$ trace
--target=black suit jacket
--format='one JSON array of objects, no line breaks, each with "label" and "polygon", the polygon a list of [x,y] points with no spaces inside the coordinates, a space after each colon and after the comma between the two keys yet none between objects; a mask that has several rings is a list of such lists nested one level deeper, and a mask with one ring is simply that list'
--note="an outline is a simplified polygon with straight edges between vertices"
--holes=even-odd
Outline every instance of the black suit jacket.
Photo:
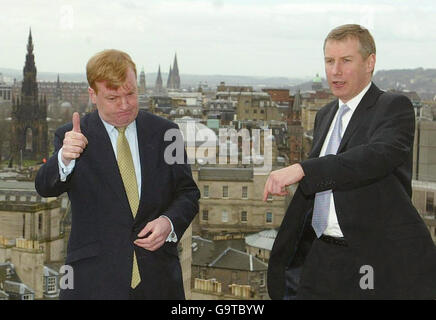
[{"label": "black suit jacket", "polygon": [[295,261],[297,251],[304,247],[310,247],[312,240],[305,240],[304,231],[310,227],[315,193],[332,189],[338,221],[345,238],[356,253],[355,264],[357,274],[360,266],[369,265],[374,269],[374,290],[361,290],[357,284],[353,284],[358,288],[350,298],[436,298],[436,250],[428,230],[411,201],[411,186],[414,131],[415,123],[413,106],[405,96],[383,92],[372,84],[355,111],[347,127],[336,155],[318,157],[330,126],[338,107],[338,100],[329,103],[318,112],[315,120],[313,145],[309,158],[301,163],[305,176],[300,182],[286,213],[271,252],[268,274],[268,288],[271,299],[282,299],[285,293],[285,273]]},{"label": "black suit jacket", "polygon": [[171,142],[164,141],[164,134],[169,129],[178,128],[176,124],[146,112],[140,111],[136,119],[137,132],[141,166],[142,182],[139,207],[135,219],[131,211],[108,134],[96,111],[81,118],[81,130],[88,140],[88,145],[76,162],[74,169],[65,182],[60,181],[58,162],[58,152],[61,147],[65,133],[73,128],[71,123],[58,129],[55,134],[55,153],[38,172],[35,183],[37,192],[44,197],[53,197],[67,192],[71,202],[72,216],[72,225],[66,261],[74,269],[74,289],[61,290],[61,299],[128,299],[129,295],[133,256],[135,249],[142,282],[138,288],[141,292],[140,296],[151,299],[183,299],[184,295],[181,268],[178,257],[177,243],[167,242],[158,250],[151,252],[134,245],[136,236],[148,222],[164,214],[170,218],[179,241],[197,212],[200,193],[192,177],[190,168],[185,159],[185,164],[167,164],[164,160],[164,150]]}]

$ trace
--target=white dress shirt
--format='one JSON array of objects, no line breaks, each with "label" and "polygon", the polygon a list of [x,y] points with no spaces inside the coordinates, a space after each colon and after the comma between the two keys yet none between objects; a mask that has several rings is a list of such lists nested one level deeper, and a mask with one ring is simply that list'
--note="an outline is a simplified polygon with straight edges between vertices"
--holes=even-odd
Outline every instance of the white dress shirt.
[{"label": "white dress shirt", "polygon": [[[335,208],[333,193],[329,196],[331,197],[327,228],[326,229],[323,234],[335,237],[343,237],[343,234],[341,230],[339,225]],[[350,108],[351,109],[342,116],[342,129],[341,136],[342,138],[347,127],[354,112],[365,94],[369,89],[371,85],[371,81],[359,94],[350,100],[345,104]],[[337,117],[337,112],[336,112],[323,145],[320,153],[319,157],[325,156],[326,149],[332,133]],[[339,106],[344,104],[339,98]]]},{"label": "white dress shirt", "polygon": [[[125,134],[127,140],[129,145],[132,156],[136,177],[137,181],[138,191],[138,195],[141,196],[141,170],[140,159],[137,135],[136,124],[135,120],[126,127]],[[61,159],[62,151],[62,147],[58,154],[58,158],[60,178],[61,182],[65,182],[68,175],[73,171],[75,164],[75,160],[71,161],[68,166],[65,166]],[[117,139],[119,133],[115,126],[112,125],[100,118],[104,125],[106,129],[110,139],[113,149],[115,157],[117,157]],[[161,216],[167,218],[171,225],[171,232],[168,237],[166,241],[170,241],[177,242],[177,235],[175,234],[173,225],[170,219],[167,216],[163,215]]]}]

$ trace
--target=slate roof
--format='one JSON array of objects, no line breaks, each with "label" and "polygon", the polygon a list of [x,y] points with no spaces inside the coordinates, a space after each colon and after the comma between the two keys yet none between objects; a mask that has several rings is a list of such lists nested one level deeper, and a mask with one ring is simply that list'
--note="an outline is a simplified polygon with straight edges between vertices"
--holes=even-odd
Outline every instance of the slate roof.
[{"label": "slate roof", "polygon": [[209,267],[221,268],[238,270],[251,271],[266,271],[268,266],[263,262],[252,255],[229,247],[211,263],[210,262]]},{"label": "slate roof", "polygon": [[271,250],[274,242],[277,235],[278,231],[274,229],[270,229],[268,230],[264,230],[258,233],[250,235],[245,237],[245,243],[250,246],[253,247],[262,249]]}]

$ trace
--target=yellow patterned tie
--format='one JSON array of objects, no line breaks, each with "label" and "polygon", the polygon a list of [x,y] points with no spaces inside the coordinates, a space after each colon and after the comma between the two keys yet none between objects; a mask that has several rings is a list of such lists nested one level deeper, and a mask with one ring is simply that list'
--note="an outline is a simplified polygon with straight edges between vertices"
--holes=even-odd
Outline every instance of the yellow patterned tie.
[{"label": "yellow patterned tie", "polygon": [[[127,140],[125,134],[126,127],[117,127],[118,132],[119,132],[117,140],[117,160],[119,169],[123,182],[127,196],[133,216],[135,218],[139,205],[139,198],[137,181],[132,157],[129,145]],[[133,264],[131,286],[134,289],[141,281],[135,252],[134,251]]]}]

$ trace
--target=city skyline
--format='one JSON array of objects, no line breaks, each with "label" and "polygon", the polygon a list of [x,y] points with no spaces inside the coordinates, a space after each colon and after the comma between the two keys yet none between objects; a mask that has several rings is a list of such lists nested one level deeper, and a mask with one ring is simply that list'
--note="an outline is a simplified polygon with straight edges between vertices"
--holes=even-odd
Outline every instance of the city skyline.
[{"label": "city skyline", "polygon": [[148,1],[144,3],[137,0],[104,2],[99,0],[92,3],[81,1],[38,1],[38,6],[22,0],[8,6],[8,15],[1,18],[0,25],[3,30],[10,30],[2,36],[7,50],[0,50],[0,68],[22,69],[28,34],[31,27],[34,40],[36,62],[39,72],[84,73],[86,62],[96,52],[106,48],[117,48],[128,52],[136,63],[139,70],[144,69],[146,73],[156,72],[159,65],[166,72],[177,52],[182,74],[213,75],[227,75],[306,78],[318,73],[324,78],[322,48],[323,40],[330,29],[343,23],[358,23],[368,27],[374,36],[377,46],[377,57],[376,70],[426,68],[436,68],[433,59],[436,53],[436,46],[432,45],[436,32],[432,17],[436,11],[436,6],[429,1],[420,1],[418,7],[414,1],[368,1],[363,4],[356,1],[270,1],[199,1],[195,0],[177,1]]}]

